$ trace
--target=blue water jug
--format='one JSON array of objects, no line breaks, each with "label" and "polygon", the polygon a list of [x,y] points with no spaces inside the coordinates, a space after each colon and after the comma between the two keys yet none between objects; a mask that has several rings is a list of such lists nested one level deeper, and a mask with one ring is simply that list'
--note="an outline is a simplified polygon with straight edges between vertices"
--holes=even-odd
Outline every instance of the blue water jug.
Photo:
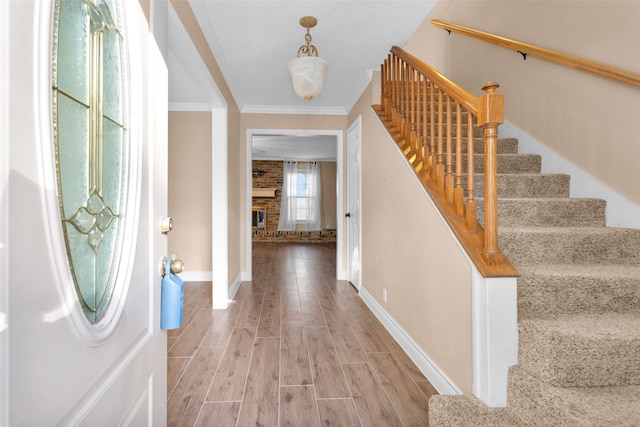
[{"label": "blue water jug", "polygon": [[171,272],[172,259],[167,259],[165,266],[165,274],[162,280],[161,291],[161,329],[166,330],[180,328],[183,318],[184,283],[180,277]]}]

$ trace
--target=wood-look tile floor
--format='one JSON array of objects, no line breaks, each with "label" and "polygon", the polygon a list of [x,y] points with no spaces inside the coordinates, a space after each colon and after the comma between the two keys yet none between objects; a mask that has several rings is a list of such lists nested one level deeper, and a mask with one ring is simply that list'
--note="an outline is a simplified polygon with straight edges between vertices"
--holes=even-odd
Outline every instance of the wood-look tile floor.
[{"label": "wood-look tile floor", "polygon": [[253,245],[253,281],[242,283],[233,302],[226,310],[211,310],[211,282],[185,284],[184,321],[182,327],[168,332],[168,426],[428,426],[428,398],[437,392],[362,301],[354,287],[348,282],[336,280],[336,245],[259,243]]}]

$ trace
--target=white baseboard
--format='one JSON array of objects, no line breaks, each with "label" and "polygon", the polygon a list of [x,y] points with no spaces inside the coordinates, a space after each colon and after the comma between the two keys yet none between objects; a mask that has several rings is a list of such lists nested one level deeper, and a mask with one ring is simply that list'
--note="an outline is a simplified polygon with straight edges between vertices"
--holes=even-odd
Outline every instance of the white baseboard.
[{"label": "white baseboard", "polygon": [[606,201],[606,226],[611,227],[622,227],[640,229],[640,206],[633,203],[617,192],[595,178],[584,170],[575,165],[516,126],[506,121],[500,128],[500,134],[504,136],[515,137],[519,139],[519,152],[525,154],[538,154],[542,156],[542,173],[561,173],[571,175],[570,190],[571,197],[590,198],[602,199]]},{"label": "white baseboard", "polygon": [[359,293],[362,299],[382,324],[398,343],[438,392],[439,394],[448,395],[457,395],[462,393],[416,344],[411,338],[362,286]]},{"label": "white baseboard", "polygon": [[[185,271],[181,273],[180,272],[180,276],[185,283],[192,282],[212,282],[212,272],[202,271]],[[237,292],[242,281],[242,273],[236,277],[228,291],[228,297],[229,301],[233,300]]]},{"label": "white baseboard", "polygon": [[237,276],[229,290],[228,294],[228,298],[230,301],[233,300],[237,292],[242,281],[242,273]]},{"label": "white baseboard", "polygon": [[186,270],[179,274],[184,282],[196,282],[207,281],[212,282],[212,271],[188,271]]}]

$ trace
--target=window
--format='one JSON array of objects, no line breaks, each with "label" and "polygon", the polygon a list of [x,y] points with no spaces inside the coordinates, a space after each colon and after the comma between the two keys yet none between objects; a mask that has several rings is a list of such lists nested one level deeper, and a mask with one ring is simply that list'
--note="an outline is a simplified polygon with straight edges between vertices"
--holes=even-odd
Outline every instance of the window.
[{"label": "window", "polygon": [[130,149],[128,129],[127,54],[123,35],[122,3],[118,0],[69,0],[55,2],[52,53],[52,104],[58,192],[62,224],[71,272],[82,309],[89,323],[97,324],[105,317],[111,302],[120,294],[115,291],[124,236],[124,217],[130,162]]},{"label": "window", "polygon": [[321,230],[321,201],[319,164],[316,162],[300,163],[293,161],[285,161],[283,167],[283,187],[281,203],[281,208],[278,231],[286,231],[298,229],[309,230]]}]

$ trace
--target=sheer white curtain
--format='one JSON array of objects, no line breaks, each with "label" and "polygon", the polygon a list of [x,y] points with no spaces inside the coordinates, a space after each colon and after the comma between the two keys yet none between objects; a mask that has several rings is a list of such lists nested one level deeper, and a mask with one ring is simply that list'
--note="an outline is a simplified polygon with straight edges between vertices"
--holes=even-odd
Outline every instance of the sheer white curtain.
[{"label": "sheer white curtain", "polygon": [[300,168],[297,161],[284,161],[283,166],[283,188],[281,198],[281,205],[278,231],[289,231],[299,228],[310,231],[322,229],[321,222],[321,188],[320,167],[317,162],[309,162],[306,167]]},{"label": "sheer white curtain", "polygon": [[321,189],[320,166],[318,162],[309,162],[307,168],[307,209],[308,217],[306,220],[306,230],[321,230]]},{"label": "sheer white curtain", "polygon": [[296,229],[297,207],[297,177],[298,165],[296,161],[285,161],[283,164],[283,188],[281,196],[281,207],[278,227],[278,231],[288,231]]}]

